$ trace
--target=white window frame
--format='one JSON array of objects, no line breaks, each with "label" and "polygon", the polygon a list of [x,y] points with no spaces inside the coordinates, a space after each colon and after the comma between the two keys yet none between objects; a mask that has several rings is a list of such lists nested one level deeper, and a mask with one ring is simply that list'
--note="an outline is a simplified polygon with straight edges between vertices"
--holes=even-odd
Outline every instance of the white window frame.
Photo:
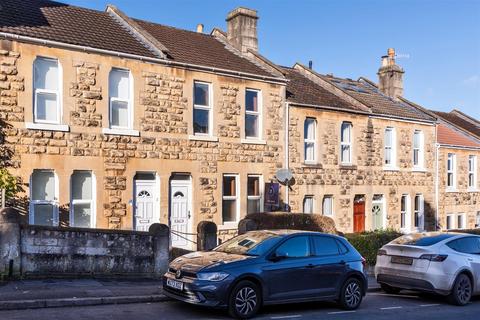
[{"label": "white window frame", "polygon": [[[396,131],[394,127],[386,127],[384,133],[384,159],[383,157],[384,168],[388,170],[389,169],[396,169],[397,167],[397,148]],[[392,145],[387,145],[387,132],[391,132],[391,141]],[[387,156],[387,152],[390,152],[390,157],[391,161],[388,165],[386,162]]]},{"label": "white window frame", "polygon": [[[424,210],[424,198],[423,194],[416,194],[414,198],[413,209],[413,217],[414,221],[413,222],[413,226],[417,232],[419,231],[423,231],[424,229],[424,223],[425,219]],[[419,200],[419,207],[415,209],[416,205],[416,201],[418,196]],[[418,226],[415,225],[417,221],[416,221],[415,217],[417,214],[418,220]]]},{"label": "white window frame", "polygon": [[[248,201],[251,200],[259,200],[260,206],[259,210],[262,212],[264,211],[264,207],[263,200],[264,190],[263,175],[259,174],[248,174],[247,177],[247,214],[248,212]],[[248,194],[248,178],[250,178],[251,177],[257,177],[259,182],[259,196],[253,196]]]},{"label": "white window frame", "polygon": [[[303,205],[302,210],[303,208],[303,213],[312,214],[315,212],[315,199],[313,195],[305,195],[303,199]],[[307,199],[311,199],[311,205],[312,211],[310,212],[306,212],[305,207],[305,206]]]},{"label": "white window frame", "polygon": [[[109,91],[109,129],[116,130],[133,130],[133,120],[134,116],[133,105],[134,86],[132,72],[128,69],[114,67],[110,70],[108,79]],[[129,89],[129,99],[126,100],[118,97],[113,97],[111,94],[112,90],[111,89],[111,83],[110,76],[113,71],[126,72],[128,73]],[[127,119],[128,127],[118,126],[112,125],[112,106],[113,102],[118,102],[126,102],[128,110],[127,111],[128,121]]]},{"label": "white window frame", "polygon": [[[74,205],[79,204],[90,204],[91,215],[90,218],[90,228],[96,228],[96,198],[95,200],[96,193],[96,178],[92,170],[74,170],[70,178],[70,212],[69,216],[70,220],[70,226],[75,227],[74,214]],[[92,182],[92,199],[88,200],[80,199],[73,199],[73,175],[76,173],[82,173],[86,172],[90,173]]]},{"label": "white window frame", "polygon": [[[63,73],[62,66],[59,60],[55,58],[44,57],[42,56],[37,56],[33,63],[33,68],[32,72],[33,76],[32,81],[34,91],[33,94],[33,119],[34,123],[41,124],[50,124],[57,125],[61,124],[63,115],[62,114],[62,101],[63,83],[62,79],[63,77]],[[40,60],[54,61],[57,63],[58,73],[58,90],[53,90],[41,88],[37,88],[35,84],[35,63]],[[42,93],[47,94],[55,94],[57,99],[57,117],[56,121],[52,121],[37,119],[37,104],[38,100],[37,95]]]},{"label": "white window frame", "polygon": [[[402,194],[401,198],[400,209],[400,229],[404,232],[410,232],[411,228],[411,202],[410,195],[408,194]],[[405,209],[406,210],[402,211],[402,202],[405,197]],[[402,215],[404,215],[404,224],[402,227]]]},{"label": "white window frame", "polygon": [[[477,156],[475,155],[469,155],[468,162],[468,190],[471,191],[476,191],[477,189]],[[473,181],[473,185],[469,184],[472,179]]]},{"label": "white window frame", "polygon": [[[249,140],[261,140],[263,136],[263,116],[262,118],[263,110],[263,100],[262,91],[257,89],[246,88],[245,93],[245,126],[244,130],[245,134],[245,138]],[[257,116],[258,122],[258,136],[247,136],[246,131],[247,133],[246,126],[247,124],[246,119],[247,115],[250,115]],[[248,91],[257,93],[257,97],[258,111],[251,111],[247,110],[246,101],[246,94]]]},{"label": "white window frame", "polygon": [[[33,225],[35,221],[34,216],[35,218],[35,205],[52,205],[53,209],[52,218],[53,216],[52,226],[59,226],[59,201],[58,203],[59,195],[59,185],[58,178],[56,172],[52,169],[35,169],[30,176],[30,189],[29,218],[29,224]],[[49,172],[53,173],[54,177],[54,200],[33,200],[33,188],[34,187],[33,180],[33,176],[35,172]]]},{"label": "white window frame", "polygon": [[[456,218],[455,222],[457,227],[457,229],[461,230],[463,229],[467,229],[466,220],[466,214],[464,213],[459,213],[454,217]],[[458,222],[460,217],[462,225],[461,227]]]},{"label": "white window frame", "polygon": [[[445,226],[445,230],[451,230],[455,229],[456,222],[455,219],[455,214],[447,214],[446,217]],[[450,227],[449,224],[449,219],[450,221]]]},{"label": "white window frame", "polygon": [[480,228],[480,211],[477,211],[476,213],[475,228]]},{"label": "white window frame", "polygon": [[[316,119],[311,117],[307,117],[304,122],[304,162],[307,163],[313,164],[317,162],[317,143],[316,139],[317,133],[317,123]],[[314,125],[313,134],[313,139],[309,139],[305,134],[306,124],[307,126],[307,121],[313,121],[313,127]],[[313,159],[307,159],[307,150],[306,146],[308,142],[313,144]]]},{"label": "white window frame", "polygon": [[[211,137],[213,134],[213,88],[212,83],[201,81],[194,80],[193,85],[193,96],[192,101],[193,99],[192,122],[192,131],[194,136],[206,136]],[[195,109],[208,111],[208,133],[201,133],[195,132],[194,123],[194,113]],[[195,104],[195,84],[203,84],[208,86],[208,106],[200,105]]]},{"label": "white window frame", "polygon": [[[351,165],[353,162],[352,157],[353,153],[352,151],[353,131],[353,127],[352,123],[348,121],[345,121],[341,123],[340,137],[340,154],[341,164],[347,165]],[[349,141],[343,141],[343,132],[344,126],[345,124],[349,131]],[[348,147],[348,150],[349,158],[347,162],[343,157],[343,147]]]},{"label": "white window frame", "polygon": [[[240,220],[240,187],[239,174],[223,174],[222,179],[222,224],[225,225],[237,225],[239,220]],[[235,200],[236,212],[236,214],[235,221],[223,221],[223,201],[226,200]],[[224,177],[235,177],[235,196],[225,196],[224,193]]]},{"label": "white window frame", "polygon": [[[416,169],[423,169],[424,167],[424,136],[423,131],[419,130],[415,130],[414,133],[412,144],[413,150],[412,159],[413,167]],[[419,139],[419,145],[416,149],[415,144],[415,136],[418,135]],[[415,152],[416,150],[418,154],[417,158],[418,162],[419,163],[415,164]]]},{"label": "white window frame", "polygon": [[[324,195],[322,202],[322,215],[329,217],[333,217],[335,214],[335,207],[334,196],[332,195]],[[326,214],[325,211],[325,203],[326,199],[330,199],[331,203],[331,212],[330,214]]]},{"label": "white window frame", "polygon": [[[447,180],[446,182],[447,190],[452,191],[456,190],[456,154],[452,153],[448,153],[447,158]],[[449,176],[452,175],[452,185],[449,185]],[[449,164],[450,162],[451,166],[450,168]]]}]

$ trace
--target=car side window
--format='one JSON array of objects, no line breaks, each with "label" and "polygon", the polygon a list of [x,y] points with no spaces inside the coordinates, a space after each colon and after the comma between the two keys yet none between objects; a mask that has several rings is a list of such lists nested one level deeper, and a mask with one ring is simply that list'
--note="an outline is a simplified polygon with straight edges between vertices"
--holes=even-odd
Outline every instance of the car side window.
[{"label": "car side window", "polygon": [[463,238],[452,241],[447,244],[449,247],[456,251],[469,254],[480,254],[480,242],[478,238],[474,237],[469,237],[467,238]]},{"label": "car side window", "polygon": [[317,256],[325,256],[338,255],[339,253],[339,248],[337,244],[337,240],[331,237],[325,236],[313,236],[314,250],[314,255]]},{"label": "car side window", "polygon": [[308,236],[297,236],[287,240],[276,249],[276,255],[291,258],[306,257],[310,255],[310,249],[309,240]]}]

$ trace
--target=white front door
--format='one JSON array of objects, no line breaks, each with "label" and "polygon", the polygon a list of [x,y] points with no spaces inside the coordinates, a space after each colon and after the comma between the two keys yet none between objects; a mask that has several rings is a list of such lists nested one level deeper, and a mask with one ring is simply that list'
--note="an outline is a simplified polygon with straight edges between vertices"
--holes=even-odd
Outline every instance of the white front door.
[{"label": "white front door", "polygon": [[190,220],[191,216],[190,211],[190,180],[172,180],[171,184],[170,215],[170,221],[172,245],[174,247],[188,249],[192,249],[192,238],[190,224]]},{"label": "white front door", "polygon": [[159,221],[156,218],[156,203],[157,199],[155,191],[155,180],[150,180],[146,181],[136,180],[135,183],[135,211],[134,220],[135,230],[140,231],[148,231],[150,225]]}]

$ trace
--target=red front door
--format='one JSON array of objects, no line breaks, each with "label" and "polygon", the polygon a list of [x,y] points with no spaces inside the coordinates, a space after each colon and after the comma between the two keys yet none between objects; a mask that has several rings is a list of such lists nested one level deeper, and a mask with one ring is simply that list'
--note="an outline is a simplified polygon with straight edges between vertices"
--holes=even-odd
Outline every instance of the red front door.
[{"label": "red front door", "polygon": [[356,196],[354,202],[354,213],[353,217],[354,227],[354,233],[366,231],[365,230],[365,198],[362,196]]}]

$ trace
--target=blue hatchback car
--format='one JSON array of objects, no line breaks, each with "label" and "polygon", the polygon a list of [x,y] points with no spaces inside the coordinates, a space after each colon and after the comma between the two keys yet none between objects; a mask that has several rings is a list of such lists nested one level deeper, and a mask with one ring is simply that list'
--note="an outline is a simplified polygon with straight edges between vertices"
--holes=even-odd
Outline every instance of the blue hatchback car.
[{"label": "blue hatchback car", "polygon": [[248,319],[256,314],[262,305],[325,300],[334,300],[343,308],[349,310],[358,308],[366,292],[367,284],[364,268],[365,261],[353,246],[345,239],[335,235],[312,232],[285,230],[264,230],[249,232],[234,238],[207,252],[195,252],[179,257],[172,262],[163,278],[164,293],[169,297],[193,304],[214,307],[226,307],[233,318]]}]

